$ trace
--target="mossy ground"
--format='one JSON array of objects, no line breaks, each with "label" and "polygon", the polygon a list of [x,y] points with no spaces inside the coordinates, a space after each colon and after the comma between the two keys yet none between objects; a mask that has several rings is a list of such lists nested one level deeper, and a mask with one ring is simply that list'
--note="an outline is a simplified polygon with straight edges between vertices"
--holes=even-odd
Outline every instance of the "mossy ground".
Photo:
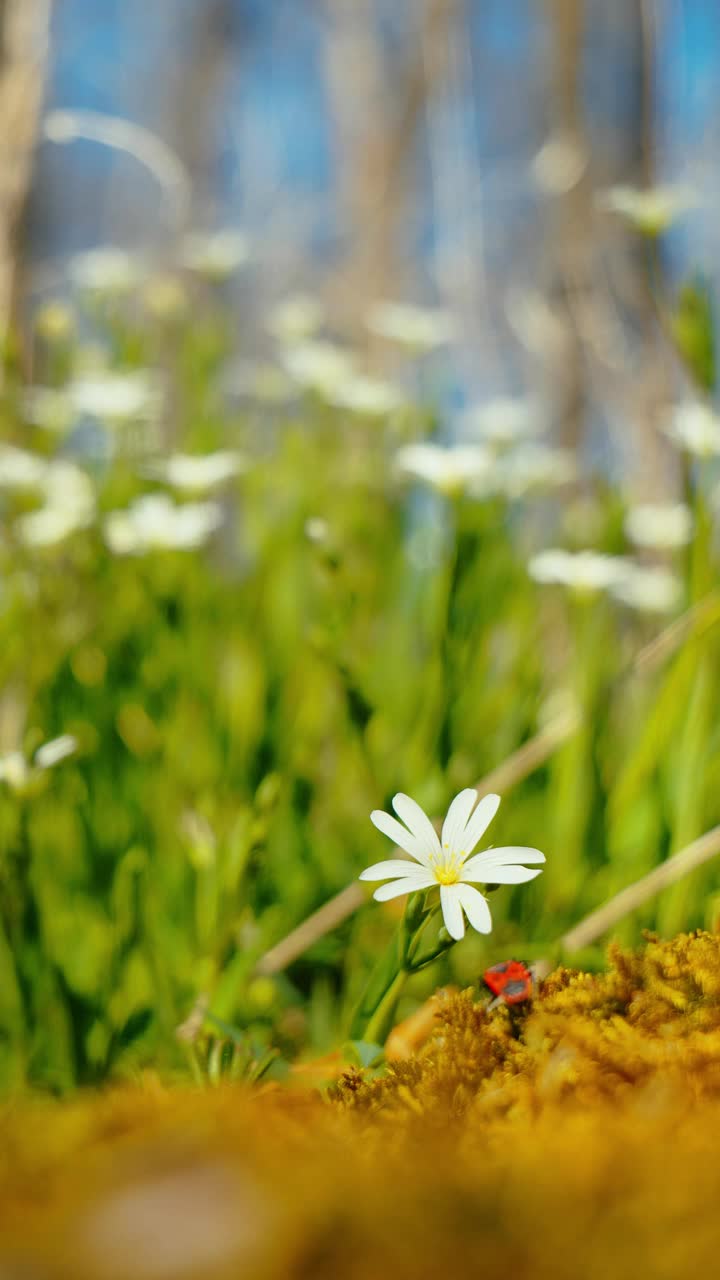
[{"label": "mossy ground", "polygon": [[7,1275],[94,1280],[148,1277],[362,1278],[467,1275],[539,1280],[636,1276],[673,1278],[714,1273],[718,1256],[720,1172],[720,938],[701,932],[663,943],[651,938],[638,952],[611,951],[608,971],[593,976],[562,968],[547,978],[530,1009],[488,1011],[471,991],[450,997],[440,1006],[435,1033],[422,1051],[376,1075],[349,1070],[327,1095],[280,1085],[180,1091],[147,1077],[135,1087],[82,1096],[67,1104],[38,1099],[6,1106],[3,1119],[0,1224]]}]

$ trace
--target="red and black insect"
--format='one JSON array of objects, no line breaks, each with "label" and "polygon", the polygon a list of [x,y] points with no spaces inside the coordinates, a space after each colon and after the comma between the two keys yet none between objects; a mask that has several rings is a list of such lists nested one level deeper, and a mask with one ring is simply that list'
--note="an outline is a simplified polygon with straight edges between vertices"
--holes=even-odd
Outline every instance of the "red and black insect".
[{"label": "red and black insect", "polygon": [[511,960],[497,963],[484,971],[483,978],[485,983],[496,998],[492,1005],[501,1002],[511,1006],[523,1003],[531,999],[533,992],[533,974],[521,961]]}]

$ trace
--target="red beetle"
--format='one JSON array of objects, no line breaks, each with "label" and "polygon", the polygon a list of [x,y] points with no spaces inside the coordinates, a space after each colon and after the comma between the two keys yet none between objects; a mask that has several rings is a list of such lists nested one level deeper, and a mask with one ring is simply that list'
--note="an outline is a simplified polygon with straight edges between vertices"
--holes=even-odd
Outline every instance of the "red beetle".
[{"label": "red beetle", "polygon": [[483,975],[485,983],[496,998],[491,1007],[500,1002],[513,1006],[531,999],[533,991],[533,974],[521,961],[511,960],[498,963],[488,968]]}]

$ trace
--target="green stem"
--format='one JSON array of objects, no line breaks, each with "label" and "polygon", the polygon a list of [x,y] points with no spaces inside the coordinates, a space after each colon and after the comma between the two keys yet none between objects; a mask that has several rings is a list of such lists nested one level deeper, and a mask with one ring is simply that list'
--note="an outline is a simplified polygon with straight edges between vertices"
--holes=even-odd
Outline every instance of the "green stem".
[{"label": "green stem", "polygon": [[391,983],[368,1023],[365,1031],[364,1038],[368,1043],[383,1045],[391,1027],[397,1004],[408,977],[408,970],[400,969]]}]

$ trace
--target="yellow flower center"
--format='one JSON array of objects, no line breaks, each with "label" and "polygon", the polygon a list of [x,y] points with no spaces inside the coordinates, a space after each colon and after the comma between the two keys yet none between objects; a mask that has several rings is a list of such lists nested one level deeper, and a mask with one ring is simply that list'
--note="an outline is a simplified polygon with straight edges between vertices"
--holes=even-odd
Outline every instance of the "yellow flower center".
[{"label": "yellow flower center", "polygon": [[441,885],[450,885],[458,882],[464,858],[463,854],[443,853],[430,857],[430,866],[437,882]]}]

